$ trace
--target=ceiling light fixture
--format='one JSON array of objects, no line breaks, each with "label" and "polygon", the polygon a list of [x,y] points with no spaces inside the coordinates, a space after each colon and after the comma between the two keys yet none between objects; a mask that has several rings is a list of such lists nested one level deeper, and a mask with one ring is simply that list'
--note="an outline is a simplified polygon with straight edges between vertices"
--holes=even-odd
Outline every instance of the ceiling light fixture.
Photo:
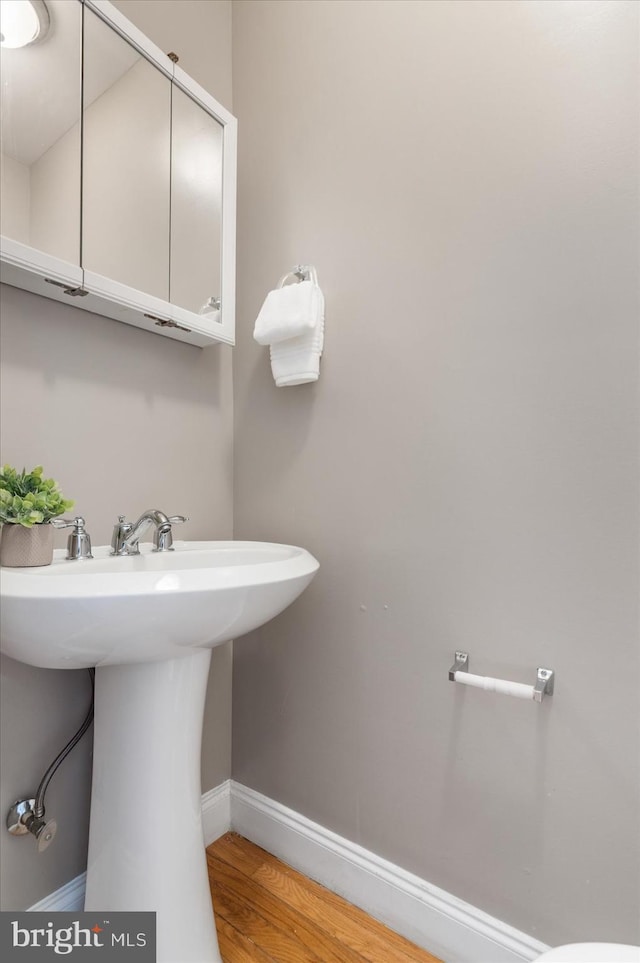
[{"label": "ceiling light fixture", "polygon": [[13,49],[23,47],[42,40],[47,34],[50,24],[50,17],[44,0],[0,0],[0,47]]}]

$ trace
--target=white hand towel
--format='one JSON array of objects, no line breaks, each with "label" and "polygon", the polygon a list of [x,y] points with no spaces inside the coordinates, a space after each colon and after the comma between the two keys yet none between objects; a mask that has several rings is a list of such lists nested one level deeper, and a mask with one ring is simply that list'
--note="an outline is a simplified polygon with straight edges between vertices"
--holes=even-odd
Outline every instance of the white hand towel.
[{"label": "white hand towel", "polygon": [[312,331],[300,336],[282,341],[271,346],[270,351],[272,372],[277,386],[289,386],[318,381],[320,360],[324,344],[324,299],[318,287],[319,296],[320,316]]},{"label": "white hand towel", "polygon": [[260,345],[275,344],[311,333],[315,328],[323,313],[323,300],[319,287],[311,281],[303,281],[270,291],[266,298],[255,323],[254,338]]}]

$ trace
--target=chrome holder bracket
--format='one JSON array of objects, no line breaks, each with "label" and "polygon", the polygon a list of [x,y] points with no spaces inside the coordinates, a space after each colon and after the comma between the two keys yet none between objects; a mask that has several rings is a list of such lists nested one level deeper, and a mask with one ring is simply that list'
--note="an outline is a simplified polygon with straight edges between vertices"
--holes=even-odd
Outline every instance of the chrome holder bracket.
[{"label": "chrome holder bracket", "polygon": [[290,278],[295,278],[295,282],[310,281],[317,286],[318,282],[316,268],[312,265],[307,265],[299,264],[289,271],[280,278],[277,287],[281,289]]},{"label": "chrome holder bracket", "polygon": [[469,668],[469,658],[468,653],[461,651],[455,651],[455,661],[449,670],[449,676],[448,674],[449,681],[455,681],[455,672],[460,671],[468,672]]},{"label": "chrome holder bracket", "polygon": [[549,696],[553,695],[554,689],[555,674],[553,670],[541,667],[537,667],[537,674],[536,683],[534,687],[533,697],[534,701],[541,703],[545,695]]}]

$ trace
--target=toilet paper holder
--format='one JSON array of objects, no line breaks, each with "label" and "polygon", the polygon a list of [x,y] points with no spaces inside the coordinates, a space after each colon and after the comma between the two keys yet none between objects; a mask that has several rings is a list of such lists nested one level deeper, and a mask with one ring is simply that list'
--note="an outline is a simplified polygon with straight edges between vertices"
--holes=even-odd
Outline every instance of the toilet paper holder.
[{"label": "toilet paper holder", "polygon": [[[458,682],[480,688],[522,698],[529,698],[538,703],[542,702],[544,697],[553,695],[554,690],[555,672],[551,668],[537,667],[536,683],[532,686],[489,677],[474,676],[469,673],[469,654],[462,651],[456,651],[454,663],[449,670],[449,681]],[[461,677],[456,676],[461,673]]]}]

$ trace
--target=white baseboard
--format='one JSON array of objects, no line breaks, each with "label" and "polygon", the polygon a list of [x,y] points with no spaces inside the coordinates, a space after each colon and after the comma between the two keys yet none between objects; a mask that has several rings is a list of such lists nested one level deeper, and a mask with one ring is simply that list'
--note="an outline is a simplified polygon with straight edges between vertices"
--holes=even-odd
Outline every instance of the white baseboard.
[{"label": "white baseboard", "polygon": [[[280,804],[238,783],[228,780],[202,796],[203,833],[207,847],[231,828],[308,876],[342,896],[417,944],[450,963],[531,963],[550,947],[503,922]],[[33,906],[29,910],[47,912],[65,911],[76,912],[83,908],[86,873],[82,874]]]},{"label": "white baseboard", "polygon": [[50,913],[57,912],[78,912],[83,910],[86,884],[86,873],[82,873],[68,883],[30,907],[29,911]]},{"label": "white baseboard", "polygon": [[450,963],[531,963],[549,947],[465,902],[251,789],[232,781],[231,786],[231,828],[361,908],[413,942]]},{"label": "white baseboard", "polygon": [[203,831],[206,847],[231,829],[231,780],[227,780],[223,783],[202,795],[202,815]]}]

